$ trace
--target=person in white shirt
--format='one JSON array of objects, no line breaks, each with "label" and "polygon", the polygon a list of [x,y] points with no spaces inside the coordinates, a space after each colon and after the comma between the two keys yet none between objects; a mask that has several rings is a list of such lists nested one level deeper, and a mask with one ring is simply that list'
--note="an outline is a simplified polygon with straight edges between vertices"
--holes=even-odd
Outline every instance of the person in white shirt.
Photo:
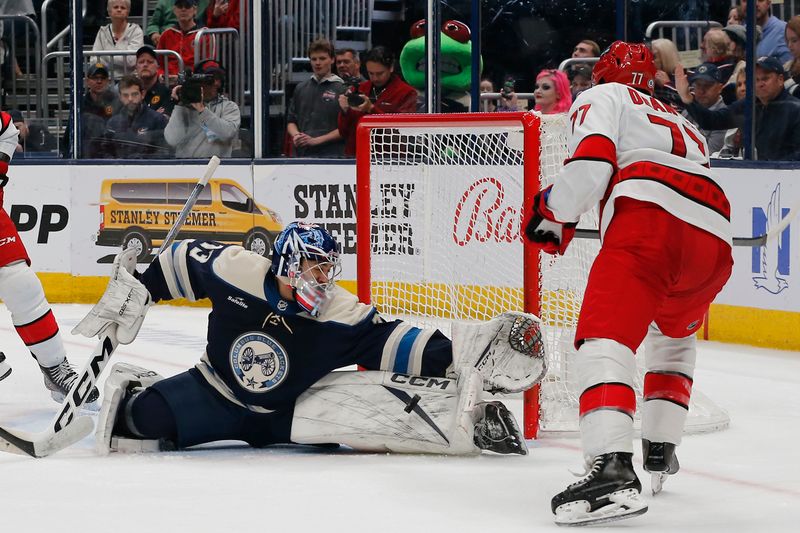
[{"label": "person in white shirt", "polygon": [[[129,0],[108,0],[107,9],[111,23],[101,27],[97,34],[92,50],[106,50],[135,51],[142,47],[144,37],[142,28],[138,25],[128,22],[131,4]],[[111,66],[113,79],[118,79],[127,74],[132,74],[135,68],[136,56],[132,55],[93,56],[92,62],[102,61]]]}]

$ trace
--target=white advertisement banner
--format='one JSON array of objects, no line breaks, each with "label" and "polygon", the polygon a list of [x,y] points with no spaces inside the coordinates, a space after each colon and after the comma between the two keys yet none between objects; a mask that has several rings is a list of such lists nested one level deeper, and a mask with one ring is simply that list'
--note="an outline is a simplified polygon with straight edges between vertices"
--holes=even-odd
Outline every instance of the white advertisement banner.
[{"label": "white advertisement banner", "polygon": [[[75,275],[104,275],[123,241],[143,247],[143,263],[148,263],[204,166],[200,165],[126,166],[38,166],[15,165],[5,195],[4,208],[16,223],[37,272],[70,272]],[[343,279],[355,279],[355,166],[347,165],[221,165],[181,236],[213,239],[244,244],[259,251],[271,245],[273,235],[290,221],[301,218],[322,222],[343,245]],[[401,171],[394,174],[379,197],[373,197],[373,210],[380,209],[385,223],[405,223],[412,240],[378,240],[387,251],[403,248],[410,253],[423,246],[443,246],[469,279],[491,279],[502,285],[497,273],[480,269],[480,257],[489,254],[509,254],[508,262],[517,262],[514,241],[519,222],[519,192],[492,180],[493,169],[482,169],[478,174],[444,175],[444,169],[430,168],[448,186],[420,193],[413,181]],[[731,305],[800,312],[800,220],[796,221],[764,248],[735,248],[734,274],[716,302]],[[744,237],[768,232],[800,199],[800,171],[794,169],[716,169],[732,205],[734,236]],[[408,216],[407,208],[417,201],[438,202],[446,235],[434,235],[428,230],[431,222]],[[475,220],[492,220],[492,225],[476,225]]]}]

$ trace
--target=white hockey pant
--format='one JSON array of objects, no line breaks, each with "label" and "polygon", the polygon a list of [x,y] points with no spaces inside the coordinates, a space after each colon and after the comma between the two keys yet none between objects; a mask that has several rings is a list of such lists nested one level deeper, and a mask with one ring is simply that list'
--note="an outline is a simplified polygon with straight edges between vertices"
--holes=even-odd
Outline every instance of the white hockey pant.
[{"label": "white hockey pant", "polygon": [[[614,340],[606,339],[587,339],[580,347],[577,353],[577,371],[579,390],[584,391],[602,384],[623,384],[633,389],[636,366],[633,351]],[[580,418],[580,432],[584,454],[587,460],[599,455],[612,452],[633,452],[633,419],[629,414],[615,409],[603,408],[590,411]]]},{"label": "white hockey pant", "polygon": [[60,364],[66,358],[66,352],[56,323],[52,315],[41,284],[34,272],[23,260],[0,268],[0,296],[11,313],[13,323],[18,333],[41,366],[50,367]]},{"label": "white hockey pant", "polygon": [[470,372],[461,376],[458,382],[454,379],[416,376],[390,372],[366,371],[362,372],[333,372],[316,383],[299,397],[295,405],[291,434],[291,441],[302,444],[341,443],[360,451],[376,452],[421,453],[460,455],[474,455],[481,452],[473,441],[475,418],[481,411],[476,407],[482,382],[478,373]]},{"label": "white hockey pant", "polygon": [[[651,324],[645,342],[645,353],[647,373],[645,377],[645,398],[642,415],[642,437],[652,442],[667,442],[680,445],[688,410],[688,406],[696,360],[696,336],[692,335],[682,338],[671,338],[664,335],[655,324]],[[671,382],[661,387],[650,384],[663,382],[665,378]]]}]

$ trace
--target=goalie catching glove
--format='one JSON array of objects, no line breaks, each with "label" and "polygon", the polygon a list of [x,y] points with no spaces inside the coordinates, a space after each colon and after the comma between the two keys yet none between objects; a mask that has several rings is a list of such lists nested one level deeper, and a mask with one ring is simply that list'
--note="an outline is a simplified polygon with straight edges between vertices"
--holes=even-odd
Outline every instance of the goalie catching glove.
[{"label": "goalie catching glove", "polygon": [[487,322],[476,323],[454,322],[452,326],[453,360],[452,374],[459,376],[473,369],[480,375],[483,381],[483,390],[495,393],[514,393],[526,390],[538,383],[545,375],[547,368],[539,318],[532,314],[517,312],[506,312]]},{"label": "goalie catching glove", "polygon": [[532,215],[525,226],[524,236],[538,248],[549,254],[564,254],[575,233],[576,223],[564,223],[557,221],[554,214],[547,205],[548,200],[552,185],[537,194],[534,198]]},{"label": "goalie catching glove", "polygon": [[101,335],[112,323],[117,325],[116,337],[120,344],[130,344],[136,337],[152,300],[145,286],[132,275],[135,270],[137,252],[130,248],[115,256],[111,277],[105,292],[99,301],[83,319],[72,329],[72,334],[80,334],[90,338]]}]

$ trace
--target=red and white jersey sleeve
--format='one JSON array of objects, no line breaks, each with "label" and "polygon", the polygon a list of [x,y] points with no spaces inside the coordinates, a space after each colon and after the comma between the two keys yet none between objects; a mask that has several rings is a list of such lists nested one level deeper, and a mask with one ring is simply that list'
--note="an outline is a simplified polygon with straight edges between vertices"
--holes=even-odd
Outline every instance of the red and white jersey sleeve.
[{"label": "red and white jersey sleeve", "polygon": [[729,202],[720,186],[714,181],[709,162],[706,141],[696,127],[666,104],[622,84],[610,83],[596,86],[580,94],[568,112],[568,158],[554,183],[547,204],[560,222],[577,222],[580,216],[599,203],[601,210],[600,231],[603,235],[614,214],[614,199],[623,196],[655,203],[676,217],[713,234],[729,243],[731,239]]},{"label": "red and white jersey sleeve", "polygon": [[19,133],[13,122],[12,118],[8,113],[0,112],[0,152],[5,153],[10,158],[12,158],[15,152],[18,142]]}]

